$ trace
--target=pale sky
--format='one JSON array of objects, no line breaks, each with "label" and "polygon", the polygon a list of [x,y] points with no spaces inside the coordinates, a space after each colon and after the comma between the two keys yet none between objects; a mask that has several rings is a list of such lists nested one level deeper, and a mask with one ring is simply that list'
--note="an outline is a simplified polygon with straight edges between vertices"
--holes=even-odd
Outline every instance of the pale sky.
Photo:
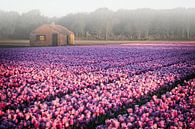
[{"label": "pale sky", "polygon": [[170,9],[179,7],[190,8],[194,8],[195,6],[195,0],[0,0],[0,10],[9,11],[26,12],[33,9],[37,9],[40,10],[43,15],[50,16],[50,17],[55,16],[64,16],[70,13],[87,12],[91,12],[99,8],[105,7],[115,11],[119,9],[133,9],[142,8],[163,9]]}]

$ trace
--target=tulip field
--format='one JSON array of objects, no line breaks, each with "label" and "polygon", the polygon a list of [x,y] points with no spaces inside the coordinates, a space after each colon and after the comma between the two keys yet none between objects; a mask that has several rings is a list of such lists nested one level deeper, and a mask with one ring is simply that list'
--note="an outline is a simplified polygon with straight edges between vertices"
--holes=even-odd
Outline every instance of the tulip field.
[{"label": "tulip field", "polygon": [[159,45],[115,45],[83,46],[52,47],[12,48],[0,48],[0,129],[20,129],[25,128],[46,129],[80,128],[113,129],[146,128],[150,129],[154,128],[186,129],[188,128],[195,129],[195,45]]}]

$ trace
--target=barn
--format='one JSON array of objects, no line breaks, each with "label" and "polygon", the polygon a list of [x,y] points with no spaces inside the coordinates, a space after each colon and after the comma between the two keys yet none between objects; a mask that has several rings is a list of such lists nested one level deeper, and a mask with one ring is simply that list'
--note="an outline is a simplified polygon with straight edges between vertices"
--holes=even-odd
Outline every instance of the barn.
[{"label": "barn", "polygon": [[37,28],[33,31],[30,34],[30,45],[33,46],[61,46],[70,45],[74,45],[74,33],[70,31],[66,28],[63,26],[52,23],[53,24],[45,24]]}]

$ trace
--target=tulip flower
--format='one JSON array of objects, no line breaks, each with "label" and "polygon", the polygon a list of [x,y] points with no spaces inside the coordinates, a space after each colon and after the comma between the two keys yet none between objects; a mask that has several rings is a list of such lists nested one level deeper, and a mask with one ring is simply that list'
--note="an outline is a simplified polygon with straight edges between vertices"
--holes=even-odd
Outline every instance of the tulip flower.
[{"label": "tulip flower", "polygon": [[[194,47],[188,47],[172,46],[168,47],[158,46],[154,47],[126,46],[117,45],[115,46],[108,46],[100,47],[96,46],[70,47],[20,48],[0,49],[0,127],[15,128],[70,128],[72,127],[85,128],[85,125],[98,121],[101,116],[109,116],[115,118],[105,121],[105,125],[100,126],[106,128],[159,128],[194,127],[193,117],[195,109],[191,108],[195,105],[194,92],[195,80],[186,81],[169,92],[162,91],[164,95],[160,96],[156,93],[161,93],[161,89],[168,89],[174,86],[175,82],[179,82],[194,74],[195,68],[195,62]],[[121,108],[127,114],[120,114]],[[143,100],[147,104],[140,105]],[[117,112],[121,115],[116,116]]]}]

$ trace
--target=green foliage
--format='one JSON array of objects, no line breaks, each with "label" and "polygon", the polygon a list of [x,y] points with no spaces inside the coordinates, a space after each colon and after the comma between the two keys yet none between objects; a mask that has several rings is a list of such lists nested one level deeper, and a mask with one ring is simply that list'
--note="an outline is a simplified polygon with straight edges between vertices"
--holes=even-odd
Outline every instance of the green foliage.
[{"label": "green foliage", "polygon": [[76,33],[76,39],[84,39],[115,40],[195,40],[195,9],[188,9],[182,8],[158,10],[148,9],[126,10],[119,10],[114,12],[105,8],[102,8],[90,13],[72,14],[58,19],[56,22],[67,27],[72,30]]},{"label": "green foliage", "polygon": [[40,11],[36,10],[33,10],[26,13],[20,14],[16,12],[8,12],[0,11],[0,39],[28,39],[29,37],[30,32],[34,29],[42,24],[47,22],[47,18],[41,15]]},{"label": "green foliage", "polygon": [[38,10],[34,10],[21,14],[14,12],[8,12],[0,11],[0,39],[28,39],[31,31],[42,24],[56,22],[54,23],[60,24],[66,27],[75,33],[76,39],[101,40],[195,40],[195,9],[188,9],[182,8],[170,9],[158,10],[148,9],[126,10],[119,10],[115,12],[110,10],[106,8],[100,8],[93,12],[89,13],[84,13],[70,14],[63,17],[55,18],[49,18],[41,15],[41,14]]}]

